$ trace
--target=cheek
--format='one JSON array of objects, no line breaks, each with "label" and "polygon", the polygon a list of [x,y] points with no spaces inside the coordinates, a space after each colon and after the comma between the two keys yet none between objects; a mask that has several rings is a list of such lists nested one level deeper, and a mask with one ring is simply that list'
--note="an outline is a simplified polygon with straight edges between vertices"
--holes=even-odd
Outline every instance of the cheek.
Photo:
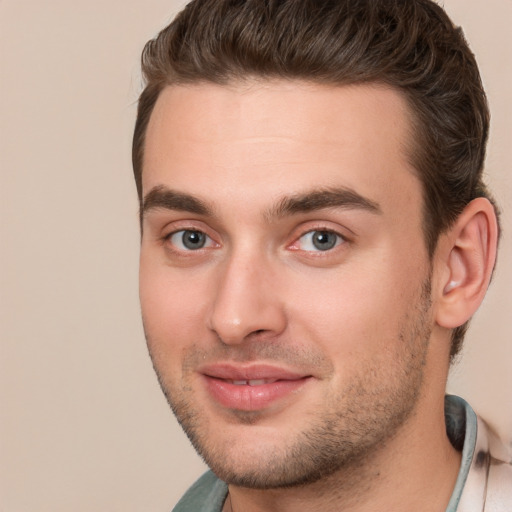
[{"label": "cheek", "polygon": [[151,350],[174,354],[181,351],[188,345],[201,339],[204,321],[207,298],[205,287],[207,280],[198,278],[183,277],[168,267],[153,264],[141,257],[139,286],[142,315],[148,343]]},{"label": "cheek", "polygon": [[369,354],[388,350],[389,342],[397,339],[407,306],[413,295],[411,290],[406,290],[403,283],[397,282],[397,270],[387,266],[378,267],[374,265],[364,265],[359,271],[353,268],[332,273],[314,281],[315,287],[310,280],[298,286],[289,310],[290,317],[295,319],[296,329],[309,338],[315,340],[331,358],[335,364],[340,361],[346,369],[350,360],[357,361]]}]

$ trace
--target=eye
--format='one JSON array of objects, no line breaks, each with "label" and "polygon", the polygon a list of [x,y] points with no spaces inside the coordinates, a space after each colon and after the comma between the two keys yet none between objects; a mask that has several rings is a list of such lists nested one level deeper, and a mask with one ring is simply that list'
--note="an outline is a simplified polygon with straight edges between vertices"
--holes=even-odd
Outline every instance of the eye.
[{"label": "eye", "polygon": [[305,251],[328,251],[340,245],[344,240],[342,236],[332,231],[322,230],[316,230],[314,231],[310,231],[299,238],[298,249]]},{"label": "eye", "polygon": [[181,230],[170,234],[168,238],[171,244],[179,250],[190,251],[198,250],[206,247],[210,247],[214,245],[213,240],[207,235],[201,231],[195,230]]}]

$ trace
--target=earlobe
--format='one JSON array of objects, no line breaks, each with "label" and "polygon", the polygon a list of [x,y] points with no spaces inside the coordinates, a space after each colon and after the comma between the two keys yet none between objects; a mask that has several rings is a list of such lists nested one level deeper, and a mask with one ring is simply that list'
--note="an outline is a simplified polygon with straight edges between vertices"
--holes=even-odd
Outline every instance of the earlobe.
[{"label": "earlobe", "polygon": [[495,262],[498,231],[496,216],[493,205],[486,198],[477,198],[468,204],[455,223],[443,237],[445,242],[441,257],[444,268],[441,286],[442,294],[438,299],[438,306],[436,312],[436,319],[439,326],[452,329],[461,325],[471,318],[483,300],[491,277]]}]

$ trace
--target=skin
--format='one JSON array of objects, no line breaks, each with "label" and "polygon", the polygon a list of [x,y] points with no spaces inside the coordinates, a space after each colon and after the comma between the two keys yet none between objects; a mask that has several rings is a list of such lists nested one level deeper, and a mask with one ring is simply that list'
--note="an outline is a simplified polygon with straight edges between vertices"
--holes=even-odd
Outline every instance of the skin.
[{"label": "skin", "polygon": [[[421,227],[422,190],[407,157],[410,122],[406,103],[397,91],[374,85],[335,87],[280,81],[223,85],[168,86],[158,100],[147,130],[143,177],[144,206],[140,269],[140,295],[147,342],[160,383],[176,415],[195,446],[218,475],[230,484],[230,496],[224,510],[264,511],[313,510],[444,510],[452,491],[461,458],[445,435],[443,403],[449,356],[451,317],[442,326],[439,310],[445,284],[450,281],[448,237],[432,261],[428,257]],[[205,382],[205,366],[225,363],[243,370],[262,363],[306,377],[292,392],[255,408],[227,407],[214,398]],[[207,234],[205,246],[192,250],[183,245],[183,230]],[[335,247],[320,251],[311,241],[312,232],[334,233]]]}]

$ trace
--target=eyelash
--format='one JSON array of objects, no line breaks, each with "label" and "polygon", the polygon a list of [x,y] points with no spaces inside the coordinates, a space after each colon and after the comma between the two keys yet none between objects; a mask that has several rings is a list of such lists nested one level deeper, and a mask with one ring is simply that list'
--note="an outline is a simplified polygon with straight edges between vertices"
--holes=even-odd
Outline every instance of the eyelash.
[{"label": "eyelash", "polygon": [[[296,240],[289,248],[293,250],[301,251],[309,253],[328,253],[332,251],[341,245],[347,242],[347,238],[342,235],[334,230],[323,227],[318,227],[320,228],[311,229],[307,231],[300,236]],[[301,239],[304,239],[305,237],[309,237],[308,243],[311,245],[315,245],[315,238],[314,240],[315,233],[322,236],[326,235],[330,236],[334,235],[336,238],[333,245],[322,249],[316,246],[316,250],[308,250],[297,246]],[[321,241],[320,237],[316,241]]]},{"label": "eyelash", "polygon": [[[168,243],[174,247],[177,252],[196,252],[202,249],[206,249],[219,244],[218,244],[206,233],[203,230],[195,228],[183,228],[172,232],[168,234],[164,237],[164,242]],[[185,247],[177,248],[177,240],[173,241],[174,238],[181,234],[182,246],[185,242],[184,238],[186,233],[193,234],[198,234],[206,239],[204,244],[200,247],[194,249]]]},{"label": "eyelash", "polygon": [[[347,238],[341,234],[331,229],[324,227],[318,227],[304,232],[299,236],[295,240],[292,244],[287,246],[287,249],[307,253],[313,254],[317,253],[318,255],[331,253],[336,248],[348,242]],[[200,229],[190,227],[181,229],[171,232],[163,237],[163,241],[171,246],[173,251],[177,253],[189,253],[198,252],[204,249],[219,247],[221,245],[216,242],[204,231]],[[184,246],[186,242],[184,237],[187,233],[191,234],[199,234],[199,242],[201,242],[201,237],[203,237],[204,242],[200,247],[194,248]],[[317,250],[311,249],[305,249],[301,247],[304,243],[315,246]],[[314,242],[326,243],[325,249],[319,248]],[[325,235],[328,237],[326,242],[322,242],[321,237]],[[301,243],[299,242],[306,237],[310,238],[305,242]],[[314,238],[315,234],[319,235],[316,241]],[[333,234],[337,239],[332,241]],[[175,238],[181,236],[181,240]],[[181,244],[181,248],[177,246]]]}]

